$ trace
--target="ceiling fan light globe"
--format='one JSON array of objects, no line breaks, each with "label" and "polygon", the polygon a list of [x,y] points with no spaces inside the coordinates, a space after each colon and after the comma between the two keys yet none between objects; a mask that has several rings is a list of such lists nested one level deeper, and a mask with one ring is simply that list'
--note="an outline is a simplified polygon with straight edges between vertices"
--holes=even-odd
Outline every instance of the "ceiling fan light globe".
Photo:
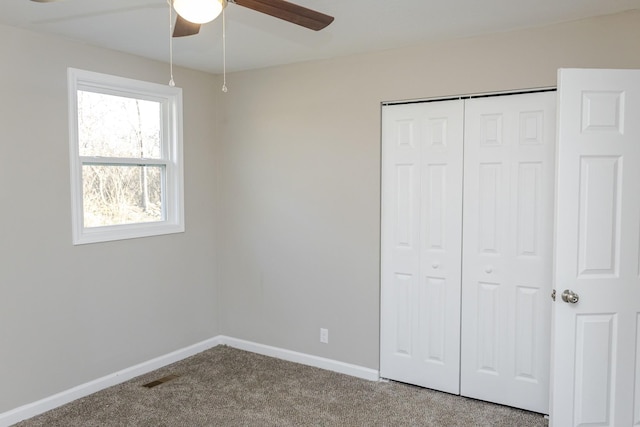
[{"label": "ceiling fan light globe", "polygon": [[173,6],[175,10],[181,17],[190,22],[198,24],[203,24],[214,20],[219,15],[226,4],[226,0],[173,0]]}]

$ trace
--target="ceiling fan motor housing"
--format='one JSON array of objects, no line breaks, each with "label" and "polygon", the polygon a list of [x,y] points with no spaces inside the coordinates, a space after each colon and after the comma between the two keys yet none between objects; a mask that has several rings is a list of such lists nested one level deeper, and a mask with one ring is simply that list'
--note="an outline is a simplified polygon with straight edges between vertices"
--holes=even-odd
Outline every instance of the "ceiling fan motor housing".
[{"label": "ceiling fan motor housing", "polygon": [[202,24],[210,22],[220,15],[220,14],[227,4],[227,0],[173,0],[173,6],[176,11],[181,17],[190,22],[198,24]]}]

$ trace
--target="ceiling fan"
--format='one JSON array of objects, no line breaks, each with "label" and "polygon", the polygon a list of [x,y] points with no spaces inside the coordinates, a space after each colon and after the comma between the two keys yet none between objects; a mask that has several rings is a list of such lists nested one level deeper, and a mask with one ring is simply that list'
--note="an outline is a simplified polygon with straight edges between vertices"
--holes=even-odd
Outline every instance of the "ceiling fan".
[{"label": "ceiling fan", "polygon": [[[304,7],[284,0],[169,0],[178,15],[174,28],[173,37],[180,37],[198,34],[202,24],[209,22],[216,18],[229,3],[231,3],[257,11],[315,31],[321,30],[333,22],[334,17]],[[30,0],[39,3],[55,2],[60,0]]]},{"label": "ceiling fan", "polygon": [[[216,18],[227,5],[228,2],[251,9],[304,27],[316,31],[321,30],[333,22],[334,17],[304,7],[284,0],[173,0],[173,6],[178,14],[174,30],[173,37],[179,37],[193,35],[199,32],[201,24],[211,21]],[[202,8],[199,14],[198,6]]]}]

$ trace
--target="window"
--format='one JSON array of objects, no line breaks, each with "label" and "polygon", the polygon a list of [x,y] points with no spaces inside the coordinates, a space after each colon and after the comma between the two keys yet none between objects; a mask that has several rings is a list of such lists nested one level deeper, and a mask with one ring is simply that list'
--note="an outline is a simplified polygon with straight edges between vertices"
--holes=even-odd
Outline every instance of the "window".
[{"label": "window", "polygon": [[69,68],[68,74],[73,244],[81,244],[182,232],[184,227],[182,152],[182,89]]}]

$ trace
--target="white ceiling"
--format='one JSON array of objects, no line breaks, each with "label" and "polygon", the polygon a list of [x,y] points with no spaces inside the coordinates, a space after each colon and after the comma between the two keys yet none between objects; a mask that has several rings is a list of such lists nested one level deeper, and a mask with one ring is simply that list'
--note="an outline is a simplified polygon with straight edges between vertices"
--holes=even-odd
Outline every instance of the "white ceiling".
[{"label": "white ceiling", "polygon": [[[227,36],[227,71],[235,71],[407,46],[428,41],[456,38],[544,25],[640,8],[640,0],[347,0],[291,0],[295,3],[334,16],[336,21],[323,30],[315,32],[231,3],[226,10]],[[27,0],[2,0],[0,7],[0,24],[19,27],[39,32],[58,35],[113,49],[167,62],[169,57],[169,9],[167,0],[66,0],[50,3],[37,3]],[[174,63],[187,67],[217,73],[222,72],[222,17],[203,26],[199,35],[174,39]]]}]

